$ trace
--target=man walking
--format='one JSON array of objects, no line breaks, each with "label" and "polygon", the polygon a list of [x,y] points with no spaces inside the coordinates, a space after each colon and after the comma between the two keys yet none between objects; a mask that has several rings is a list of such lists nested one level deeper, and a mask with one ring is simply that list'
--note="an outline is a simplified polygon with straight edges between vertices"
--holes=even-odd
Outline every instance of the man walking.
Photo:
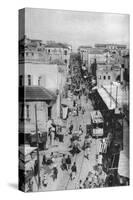
[{"label": "man walking", "polygon": [[70,169],[71,163],[71,159],[69,155],[68,156],[66,159],[67,169]]},{"label": "man walking", "polygon": [[70,176],[71,180],[75,179],[76,177],[77,170],[76,163],[75,161],[71,168],[71,172]]}]

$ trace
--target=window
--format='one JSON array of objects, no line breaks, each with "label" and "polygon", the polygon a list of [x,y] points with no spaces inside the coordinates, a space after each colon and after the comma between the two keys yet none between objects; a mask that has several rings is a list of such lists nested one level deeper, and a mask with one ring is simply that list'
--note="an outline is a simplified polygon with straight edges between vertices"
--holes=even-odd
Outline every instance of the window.
[{"label": "window", "polygon": [[26,56],[28,56],[28,52],[26,52]]},{"label": "window", "polygon": [[38,79],[38,86],[41,86],[41,76],[39,76]]},{"label": "window", "polygon": [[64,60],[65,64],[67,64],[67,60],[66,59]]},{"label": "window", "polygon": [[19,86],[22,86],[23,84],[23,76],[21,74],[19,77]]},{"label": "window", "polygon": [[24,118],[24,104],[21,104],[20,109],[20,120],[23,120]]},{"label": "window", "polygon": [[67,50],[64,50],[64,55],[67,55]]},{"label": "window", "polygon": [[33,51],[32,53],[31,53],[33,57],[34,55]]},{"label": "window", "polygon": [[50,49],[48,49],[48,53],[50,53]]},{"label": "window", "polygon": [[30,87],[31,83],[31,75],[28,75],[28,84]]},{"label": "window", "polygon": [[50,107],[52,106],[48,107],[48,118],[51,118],[52,112],[52,107]]},{"label": "window", "polygon": [[106,78],[106,76],[103,76],[104,81]]},{"label": "window", "polygon": [[108,80],[110,80],[110,76],[108,76]]},{"label": "window", "polygon": [[23,56],[21,57],[24,57],[24,53],[20,54]]},{"label": "window", "polygon": [[29,109],[29,105],[26,105],[26,119],[29,119],[30,117]]}]

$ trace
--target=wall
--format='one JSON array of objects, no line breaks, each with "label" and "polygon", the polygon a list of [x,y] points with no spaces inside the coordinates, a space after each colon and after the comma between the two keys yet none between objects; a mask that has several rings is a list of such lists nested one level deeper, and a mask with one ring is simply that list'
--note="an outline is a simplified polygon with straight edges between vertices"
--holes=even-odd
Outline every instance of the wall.
[{"label": "wall", "polygon": [[23,69],[25,65],[25,85],[28,85],[27,78],[28,73],[32,77],[32,81],[31,81],[33,85],[38,85],[38,79],[41,75],[42,79],[41,86],[45,87],[45,88],[54,92],[62,86],[63,87],[64,82],[65,84],[66,72],[65,66],[60,66],[61,69],[62,67],[63,72],[59,72],[59,66],[55,65],[57,64],[53,64],[35,63],[26,63],[23,65],[24,64],[20,64],[20,75],[23,75]]},{"label": "wall", "polygon": [[[97,68],[97,73],[96,71],[97,75],[97,84],[99,88],[102,84],[103,86],[106,85],[110,85],[112,81],[113,83],[113,81],[115,82],[118,76],[120,76],[121,71],[120,69],[118,70],[111,70],[111,65],[105,66],[107,65],[102,66],[98,65]],[[104,78],[105,76],[105,80]]]},{"label": "wall", "polygon": [[[19,132],[29,133],[34,134],[36,129],[34,128],[36,128],[35,115],[35,103],[37,106],[37,118],[38,128],[41,132],[46,131],[46,123],[48,119],[48,107],[46,103],[44,102],[36,102],[32,101],[34,102],[25,102],[24,117],[25,115],[24,119],[25,117],[24,124],[20,119],[20,128]],[[26,105],[29,105],[29,119],[26,119]],[[19,118],[21,118],[21,109],[22,105],[20,102],[20,109]],[[25,127],[22,126],[25,125]]]}]

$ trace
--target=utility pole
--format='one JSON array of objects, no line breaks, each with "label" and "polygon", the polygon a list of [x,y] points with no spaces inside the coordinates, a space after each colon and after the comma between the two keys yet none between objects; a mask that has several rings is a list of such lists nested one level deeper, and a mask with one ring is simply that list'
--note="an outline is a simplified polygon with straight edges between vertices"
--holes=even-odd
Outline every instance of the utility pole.
[{"label": "utility pole", "polygon": [[37,149],[37,160],[38,168],[37,166],[38,172],[38,191],[40,187],[40,181],[41,183],[40,178],[40,164],[39,151],[39,138],[38,131],[37,118],[37,106],[35,103],[35,116],[36,130],[36,135]]},{"label": "utility pole", "polygon": [[116,109],[118,105],[117,97],[118,95],[118,86],[116,86]]},{"label": "utility pole", "polygon": [[110,84],[110,108],[112,105],[112,81]]}]

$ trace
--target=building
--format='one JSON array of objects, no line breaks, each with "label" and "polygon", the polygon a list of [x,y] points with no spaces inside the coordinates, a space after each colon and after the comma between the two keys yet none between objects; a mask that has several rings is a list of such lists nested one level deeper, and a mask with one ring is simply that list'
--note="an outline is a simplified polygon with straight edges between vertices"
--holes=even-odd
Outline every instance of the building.
[{"label": "building", "polygon": [[112,82],[121,81],[122,81],[123,76],[122,75],[122,70],[124,69],[122,69],[120,64],[118,65],[119,64],[115,65],[109,64],[105,64],[103,65],[97,65],[96,78],[97,76],[97,85],[98,87],[105,86],[110,86]]},{"label": "building", "polygon": [[129,83],[129,68],[130,62],[129,51],[125,51],[125,53],[124,51],[122,57],[123,55],[123,61],[124,75],[124,80],[126,85],[130,84]]},{"label": "building", "polygon": [[[54,119],[55,123],[60,119],[61,98],[66,80],[67,69],[65,64],[59,64],[51,63],[46,59],[48,54],[46,49],[44,47],[41,40],[31,40],[25,37],[24,39],[20,41],[19,54],[20,55],[19,60],[19,78],[20,96],[19,101],[20,99],[19,119],[20,119],[19,123],[20,133],[25,133],[26,135],[35,133],[35,105],[37,106],[38,120],[38,126],[40,133],[46,132],[47,128],[47,124],[48,118]],[[23,52],[24,56],[22,57]]]},{"label": "building", "polygon": [[23,37],[19,42],[19,62],[23,63],[25,62],[29,62],[33,61],[38,62],[46,62],[46,63],[48,62],[47,55],[45,50],[44,45],[42,42],[42,40],[30,39],[25,36],[24,35],[24,39]]},{"label": "building", "polygon": [[46,89],[42,87],[38,86],[26,86],[24,87],[20,87],[19,90],[20,95],[19,96],[19,116],[20,128],[19,132],[21,133],[30,134],[35,134],[36,127],[35,114],[35,104],[37,107],[37,116],[38,128],[41,133],[46,132],[46,126],[48,119],[48,117],[51,117],[52,113],[52,107],[56,102],[56,96],[52,93]]},{"label": "building", "polygon": [[87,67],[89,72],[92,72],[91,66],[95,61],[97,64],[101,64],[106,63],[107,55],[108,54],[101,49],[95,48],[94,48],[90,46],[80,46],[78,49],[79,52],[81,56],[82,64]]},{"label": "building", "polygon": [[51,117],[55,120],[57,120],[58,117],[60,117],[60,96],[62,95],[65,83],[66,77],[66,68],[63,64],[63,66],[61,66],[54,64],[49,64],[30,62],[23,64],[25,65],[21,64],[18,66],[20,67],[19,74],[19,85],[21,86],[25,85],[26,86],[36,86],[41,87],[48,90],[58,97],[57,98],[56,102],[53,106],[52,108],[52,112]]},{"label": "building", "polygon": [[70,61],[70,56],[72,49],[73,48],[69,45],[60,43],[52,42],[47,44],[46,43],[45,48],[48,58],[49,62],[52,63],[60,64],[64,64],[68,66]]},{"label": "building", "polygon": [[23,62],[34,62],[50,64],[55,64],[64,65],[68,67],[70,60],[70,56],[72,49],[71,45],[61,43],[53,42],[55,41],[50,41],[45,44],[44,44],[42,40],[30,39],[25,36],[19,42],[19,61]]},{"label": "building", "polygon": [[119,44],[110,44],[106,43],[108,44],[95,44],[95,48],[106,50],[111,51],[117,50],[117,51],[121,50],[119,51],[124,50],[127,48],[127,45]]},{"label": "building", "polygon": [[92,47],[93,46],[80,46],[78,49],[78,51],[80,54],[82,62],[82,63],[85,67],[88,63],[88,53]]}]

